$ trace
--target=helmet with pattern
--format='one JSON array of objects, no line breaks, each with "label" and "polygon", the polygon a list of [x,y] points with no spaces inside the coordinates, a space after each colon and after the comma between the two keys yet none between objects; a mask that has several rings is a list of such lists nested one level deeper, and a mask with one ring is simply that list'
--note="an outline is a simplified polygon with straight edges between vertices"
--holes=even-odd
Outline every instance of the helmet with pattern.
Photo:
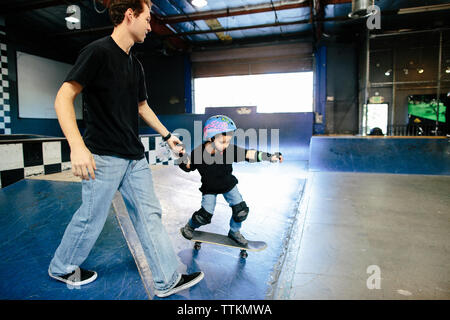
[{"label": "helmet with pattern", "polygon": [[233,120],[227,116],[223,115],[216,115],[207,119],[204,126],[203,131],[203,139],[206,140],[212,138],[218,134],[233,132],[237,129],[235,124]]}]

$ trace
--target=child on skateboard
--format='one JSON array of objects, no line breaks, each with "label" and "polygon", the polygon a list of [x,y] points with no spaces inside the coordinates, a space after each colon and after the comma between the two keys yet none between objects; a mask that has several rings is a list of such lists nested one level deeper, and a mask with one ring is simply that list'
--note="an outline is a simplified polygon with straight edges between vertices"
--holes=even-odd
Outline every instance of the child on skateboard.
[{"label": "child on skateboard", "polygon": [[232,119],[223,115],[217,115],[209,118],[205,123],[203,131],[203,137],[205,142],[191,152],[190,156],[185,155],[182,162],[178,165],[181,169],[187,172],[198,170],[201,176],[201,184],[202,200],[201,207],[198,211],[194,212],[187,224],[180,230],[182,235],[187,239],[192,239],[194,230],[199,227],[210,223],[215,209],[217,195],[222,194],[232,209],[232,216],[230,220],[230,228],[228,236],[239,244],[245,246],[248,242],[240,232],[242,222],[247,218],[249,210],[237,187],[238,180],[232,173],[232,163],[243,161],[254,162],[267,161],[274,162],[283,162],[283,158],[280,152],[272,154],[255,150],[250,150],[242,148],[230,143],[236,129],[237,129]]}]

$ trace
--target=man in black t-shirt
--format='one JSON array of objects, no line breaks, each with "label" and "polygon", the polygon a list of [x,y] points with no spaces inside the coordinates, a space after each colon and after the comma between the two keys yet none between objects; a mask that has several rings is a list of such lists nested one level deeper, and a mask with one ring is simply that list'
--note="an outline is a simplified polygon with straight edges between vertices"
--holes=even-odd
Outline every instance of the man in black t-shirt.
[{"label": "man in black t-shirt", "polygon": [[[95,280],[98,273],[78,267],[85,261],[105,223],[113,197],[118,189],[121,193],[140,241],[152,273],[156,295],[160,297],[165,297],[192,286],[199,282],[204,276],[202,272],[185,275],[180,274],[177,270],[180,265],[161,220],[161,206],[154,192],[151,171],[144,155],[144,148],[139,137],[138,116],[163,137],[173,151],[177,153],[184,153],[179,139],[170,134],[147,104],[147,94],[143,66],[130,51],[135,42],[142,43],[150,30],[150,12],[151,4],[149,0],[111,0],[109,10],[114,29],[112,35],[97,40],[82,49],[74,66],[67,76],[56,97],[55,107],[59,122],[70,146],[72,170],[74,175],[82,178],[82,204],[73,216],[55,253],[48,270],[50,277],[74,286],[84,285]],[[76,96],[82,92],[87,107],[86,130],[82,139],[76,123],[73,102]]]},{"label": "man in black t-shirt", "polygon": [[185,155],[180,161],[179,165],[181,169],[187,172],[198,170],[201,176],[201,184],[202,199],[201,208],[193,214],[191,218],[185,226],[180,230],[182,235],[187,239],[192,239],[194,230],[199,227],[210,223],[215,209],[217,195],[222,194],[232,210],[232,216],[230,220],[230,228],[228,236],[239,244],[245,246],[248,242],[240,232],[242,222],[246,220],[249,210],[237,187],[238,180],[232,173],[232,163],[244,161],[255,162],[263,161],[282,162],[283,158],[280,152],[272,154],[255,150],[248,150],[237,146],[230,143],[236,127],[232,119],[224,115],[217,115],[209,118],[205,123],[203,131],[204,139],[207,141],[192,151],[190,156]]}]

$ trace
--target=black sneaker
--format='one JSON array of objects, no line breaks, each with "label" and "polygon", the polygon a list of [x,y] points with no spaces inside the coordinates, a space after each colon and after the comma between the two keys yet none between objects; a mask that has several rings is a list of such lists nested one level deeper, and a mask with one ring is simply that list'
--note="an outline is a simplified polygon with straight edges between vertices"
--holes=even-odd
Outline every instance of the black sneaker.
[{"label": "black sneaker", "polygon": [[230,230],[227,236],[236,242],[240,245],[245,247],[246,245],[247,247],[248,241],[244,237],[239,231],[235,232],[234,232]]},{"label": "black sneaker", "polygon": [[166,297],[193,286],[199,282],[204,278],[204,276],[203,272],[197,272],[188,275],[182,274],[181,278],[177,284],[172,288],[164,291],[160,291],[156,290],[155,291],[156,296],[161,297]]},{"label": "black sneaker", "polygon": [[193,237],[193,233],[195,229],[191,227],[189,223],[187,223],[184,227],[180,229],[180,231],[184,238],[191,240]]},{"label": "black sneaker", "polygon": [[50,270],[48,273],[50,277],[57,280],[73,286],[79,286],[87,284],[92,282],[97,278],[97,274],[95,271],[91,271],[80,268],[78,268],[71,273],[64,275],[60,276],[56,276],[50,273]]}]

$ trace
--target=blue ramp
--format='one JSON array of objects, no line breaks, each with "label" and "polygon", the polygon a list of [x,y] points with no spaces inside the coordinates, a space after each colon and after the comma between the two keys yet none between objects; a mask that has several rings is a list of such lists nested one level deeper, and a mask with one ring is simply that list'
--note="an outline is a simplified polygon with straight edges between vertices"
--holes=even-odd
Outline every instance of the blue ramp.
[{"label": "blue ramp", "polygon": [[439,175],[450,175],[450,144],[447,138],[393,137],[353,137],[313,136],[310,145],[310,170],[317,171],[358,172],[381,173],[408,174]]},{"label": "blue ramp", "polygon": [[33,180],[24,180],[0,190],[0,299],[81,299],[86,300],[97,299],[147,299],[147,294],[142,283],[133,258],[122,235],[121,231],[113,214],[109,215],[104,228],[88,258],[83,266],[94,269],[99,275],[98,279],[92,283],[80,288],[71,287],[50,278],[47,273],[48,266],[68,224],[73,214],[81,204],[81,184],[77,183]]},{"label": "blue ramp", "polygon": [[[271,286],[276,279],[297,207],[306,176],[304,163],[291,162],[280,165],[271,165],[266,163],[237,165],[235,169],[241,192],[251,211],[242,231],[250,239],[266,241],[269,247],[262,252],[250,252],[246,261],[239,258],[239,250],[204,244],[198,253],[192,248],[193,243],[183,238],[178,231],[200,205],[199,178],[197,174],[188,174],[173,166],[161,166],[153,171],[155,189],[163,209],[163,222],[180,260],[180,272],[194,272],[202,269],[206,278],[196,286],[167,298],[174,300],[197,299],[265,299],[271,292]],[[17,299],[100,300],[145,300],[149,297],[112,208],[103,230],[83,267],[99,272],[97,280],[85,286],[74,288],[50,278],[47,273],[49,263],[73,214],[81,204],[81,184],[73,182],[60,182],[36,180],[23,180],[0,190],[0,300]],[[225,204],[223,199],[219,199],[213,222],[203,230],[224,233],[228,231],[228,224],[232,210]]]}]

